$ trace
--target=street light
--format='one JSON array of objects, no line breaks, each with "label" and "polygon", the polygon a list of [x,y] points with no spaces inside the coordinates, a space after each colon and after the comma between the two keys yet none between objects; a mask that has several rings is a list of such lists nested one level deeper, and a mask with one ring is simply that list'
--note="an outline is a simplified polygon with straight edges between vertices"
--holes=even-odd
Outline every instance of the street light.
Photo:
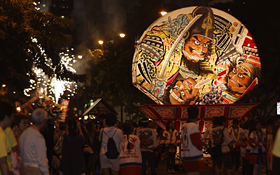
[{"label": "street light", "polygon": [[122,39],[123,38],[126,36],[124,33],[120,33],[119,35]]},{"label": "street light", "polygon": [[78,56],[78,59],[82,59],[83,57],[80,53]]},{"label": "street light", "polygon": [[103,40],[99,40],[98,43],[101,45],[103,45],[104,41],[103,43]]},{"label": "street light", "polygon": [[159,13],[163,16],[164,16],[168,13],[166,11],[162,11]]}]

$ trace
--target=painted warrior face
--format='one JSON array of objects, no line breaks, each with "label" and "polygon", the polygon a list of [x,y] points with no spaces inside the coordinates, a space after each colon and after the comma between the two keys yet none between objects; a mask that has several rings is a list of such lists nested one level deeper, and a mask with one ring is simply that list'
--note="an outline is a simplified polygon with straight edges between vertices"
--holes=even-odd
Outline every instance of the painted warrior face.
[{"label": "painted warrior face", "polygon": [[188,78],[187,80],[181,81],[176,82],[175,86],[170,90],[170,94],[169,96],[171,105],[172,104],[192,104],[196,101],[197,97],[196,96],[198,92],[199,91],[195,88],[194,87],[196,84],[195,80]]},{"label": "painted warrior face", "polygon": [[207,54],[209,45],[210,43],[210,39],[203,36],[197,35],[190,37],[190,39],[185,43],[183,53],[186,58],[191,61],[196,62],[203,61],[206,54]]},{"label": "painted warrior face", "polygon": [[244,93],[249,86],[251,82],[252,71],[248,65],[244,64],[239,64],[230,72],[227,78],[227,84],[228,88],[235,92],[240,93],[240,94]]}]

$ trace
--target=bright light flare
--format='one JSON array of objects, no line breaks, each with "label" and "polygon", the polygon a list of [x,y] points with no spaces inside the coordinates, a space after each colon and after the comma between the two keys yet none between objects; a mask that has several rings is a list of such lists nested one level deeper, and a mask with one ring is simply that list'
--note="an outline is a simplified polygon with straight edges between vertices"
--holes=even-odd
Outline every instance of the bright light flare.
[{"label": "bright light flare", "polygon": [[120,33],[119,35],[122,39],[123,38],[126,36],[124,33]]},{"label": "bright light flare", "polygon": [[168,13],[166,11],[162,11],[159,13],[163,16],[164,16]]},{"label": "bright light flare", "polygon": [[[59,99],[64,93],[65,90],[68,90],[71,94],[69,95],[73,96],[73,91],[74,93],[77,88],[77,83],[74,81],[70,81],[69,77],[68,79],[69,81],[57,79],[57,75],[55,74],[49,77],[43,70],[43,69],[37,67],[37,62],[39,62],[39,60],[38,59],[34,59],[31,75],[35,74],[35,79],[30,79],[30,87],[24,89],[24,94],[29,97],[34,93],[39,94],[39,97],[43,97],[47,96],[50,98],[55,99],[58,104]],[[59,55],[61,59],[60,61],[60,65],[64,65],[66,69],[74,74],[76,71],[72,66],[76,61],[74,55],[70,53],[70,49],[72,52],[75,48],[68,49],[68,48],[63,52],[59,53]],[[56,68],[58,67],[53,67],[52,58],[49,58],[46,54],[44,48],[39,44],[37,39],[31,36],[31,40],[33,43],[37,43],[37,47],[40,49],[41,55],[44,55],[45,61],[45,65],[55,72]],[[61,69],[62,73],[66,70]],[[30,48],[28,52],[31,52]],[[36,92],[33,91],[36,90]]]},{"label": "bright light flare", "polygon": [[98,43],[101,45],[103,45],[104,41],[103,40],[99,40]]},{"label": "bright light flare", "polygon": [[82,59],[84,57],[82,55],[78,55],[78,59]]},{"label": "bright light flare", "polygon": [[21,107],[17,107],[16,110],[17,112],[21,112]]}]

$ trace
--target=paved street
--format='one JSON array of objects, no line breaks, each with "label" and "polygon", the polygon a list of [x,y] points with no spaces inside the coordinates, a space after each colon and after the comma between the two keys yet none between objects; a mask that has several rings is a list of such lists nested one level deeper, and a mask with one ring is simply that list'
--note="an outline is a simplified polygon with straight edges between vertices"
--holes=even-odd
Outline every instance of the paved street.
[{"label": "paved street", "polygon": [[[167,172],[166,164],[166,160],[161,160],[159,166],[157,170],[157,174],[160,175],[186,175],[186,174],[181,166],[180,168],[179,166],[179,170],[178,170],[173,173],[171,173]],[[211,168],[210,166],[206,166],[205,169],[206,170],[201,171],[200,175],[212,175]],[[240,175],[242,174],[241,171],[237,172],[238,171],[234,171],[233,174],[234,175]],[[262,175],[266,175],[265,174],[264,170]],[[226,172],[225,175],[227,174]]]}]

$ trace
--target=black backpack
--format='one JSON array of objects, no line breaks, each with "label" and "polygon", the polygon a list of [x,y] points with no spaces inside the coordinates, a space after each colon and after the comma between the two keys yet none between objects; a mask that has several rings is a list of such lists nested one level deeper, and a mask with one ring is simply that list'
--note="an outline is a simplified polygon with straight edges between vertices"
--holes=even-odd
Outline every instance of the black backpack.
[{"label": "black backpack", "polygon": [[113,137],[115,134],[117,130],[118,129],[116,129],[112,137],[109,137],[103,129],[104,132],[109,138],[107,144],[107,152],[105,154],[108,159],[117,159],[120,153],[118,151],[114,140]]}]

